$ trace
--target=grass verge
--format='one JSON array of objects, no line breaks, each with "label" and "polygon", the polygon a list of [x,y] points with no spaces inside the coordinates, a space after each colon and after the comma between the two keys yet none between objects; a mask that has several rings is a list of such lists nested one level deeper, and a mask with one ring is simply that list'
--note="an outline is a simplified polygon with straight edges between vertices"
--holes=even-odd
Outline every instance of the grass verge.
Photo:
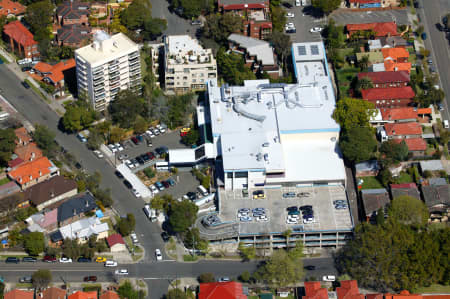
[{"label": "grass verge", "polygon": [[197,256],[187,255],[183,255],[183,260],[186,262],[193,262],[198,260],[198,257]]},{"label": "grass verge", "polygon": [[414,293],[424,294],[433,293],[439,293],[443,294],[450,293],[450,285],[446,285],[434,284],[428,287],[420,287],[414,290]]},{"label": "grass verge", "polygon": [[27,79],[23,80],[31,87],[31,89],[45,101],[49,103],[49,101],[39,89],[40,88],[38,88]]}]

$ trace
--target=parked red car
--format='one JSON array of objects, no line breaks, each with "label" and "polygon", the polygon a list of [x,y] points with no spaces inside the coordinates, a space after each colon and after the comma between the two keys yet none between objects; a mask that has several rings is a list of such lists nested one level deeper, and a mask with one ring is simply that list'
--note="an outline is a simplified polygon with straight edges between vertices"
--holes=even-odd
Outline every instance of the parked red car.
[{"label": "parked red car", "polygon": [[43,259],[44,262],[48,262],[50,263],[55,262],[57,261],[56,257],[52,256],[46,255]]},{"label": "parked red car", "polygon": [[139,141],[136,137],[132,137],[131,139],[133,143],[137,145],[138,143],[139,145]]},{"label": "parked red car", "polygon": [[156,159],[155,158],[155,156],[153,152],[148,152],[147,155],[150,160]]},{"label": "parked red car", "polygon": [[95,276],[86,276],[85,278],[84,276],[84,281],[87,282],[95,282],[97,281],[97,277]]}]

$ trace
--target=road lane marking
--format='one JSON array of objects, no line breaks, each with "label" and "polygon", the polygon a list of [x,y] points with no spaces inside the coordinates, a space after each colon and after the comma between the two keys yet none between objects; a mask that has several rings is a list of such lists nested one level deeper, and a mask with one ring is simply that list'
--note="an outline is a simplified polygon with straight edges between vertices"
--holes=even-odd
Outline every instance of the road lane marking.
[{"label": "road lane marking", "polygon": [[[88,271],[95,272],[104,272],[104,270],[102,269],[97,270],[93,269],[56,269],[58,270],[51,269],[45,269],[54,272],[84,272]],[[31,271],[35,271],[38,269],[19,269],[3,270],[3,268],[0,272],[18,272]]]}]

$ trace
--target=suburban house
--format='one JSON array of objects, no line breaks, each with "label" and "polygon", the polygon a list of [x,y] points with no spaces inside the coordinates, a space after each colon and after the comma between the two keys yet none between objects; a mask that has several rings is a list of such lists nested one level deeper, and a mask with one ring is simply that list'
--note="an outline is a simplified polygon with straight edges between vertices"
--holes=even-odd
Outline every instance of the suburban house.
[{"label": "suburban house", "polygon": [[21,127],[14,130],[16,137],[16,138],[15,142],[17,146],[22,146],[26,145],[31,142],[32,142],[32,138],[24,127]]},{"label": "suburban house", "polygon": [[34,292],[32,291],[27,291],[16,289],[14,289],[4,294],[4,299],[34,299]]},{"label": "suburban house", "polygon": [[372,88],[366,89],[361,90],[362,98],[374,104],[376,108],[389,108],[406,107],[410,105],[412,101],[415,96],[413,89],[409,86],[404,86],[402,87],[376,88]]},{"label": "suburban house", "polygon": [[445,184],[443,185],[436,185],[422,186],[422,192],[425,204],[431,213],[438,213],[445,214],[449,211],[450,207],[450,184]]},{"label": "suburban house", "polygon": [[241,283],[237,282],[213,282],[211,283],[201,283],[199,292],[198,299],[221,298],[246,299],[248,298],[243,292],[243,288]]},{"label": "suburban house", "polygon": [[346,280],[340,282],[340,287],[337,287],[336,290],[337,297],[340,299],[365,299],[365,295],[360,293],[358,288],[357,281],[355,280]]},{"label": "suburban house", "polygon": [[391,184],[390,186],[390,190],[392,199],[394,199],[400,196],[405,195],[413,197],[417,199],[421,200],[420,193],[415,183],[405,183],[403,184]]},{"label": "suburban house", "polygon": [[28,226],[27,229],[31,232],[49,232],[55,230],[57,227],[57,218],[58,210],[56,209],[52,209],[54,210],[40,212],[32,215],[25,220]]},{"label": "suburban house", "polygon": [[243,19],[244,35],[259,39],[267,39],[272,31],[272,23],[270,19],[270,5],[268,0],[218,0],[218,9],[223,13],[231,12],[240,15]]},{"label": "suburban house", "polygon": [[38,50],[38,43],[34,39],[33,35],[20,21],[16,20],[4,25],[3,30],[4,35],[7,37],[11,51],[15,53],[16,47],[20,57],[29,58],[33,58],[41,56]]},{"label": "suburban house", "polygon": [[37,298],[48,299],[65,299],[67,291],[56,287],[50,287],[41,292],[37,297]]},{"label": "suburban house", "polygon": [[6,16],[7,18],[11,18],[16,17],[25,13],[26,7],[21,4],[17,1],[5,0],[0,0],[0,16]]},{"label": "suburban house", "polygon": [[405,71],[385,71],[383,72],[372,72],[358,73],[358,80],[361,80],[363,78],[368,78],[372,82],[373,88],[381,88],[398,87],[402,87],[407,86],[410,81],[410,76],[409,72]]},{"label": "suburban house", "polygon": [[34,185],[44,181],[59,174],[59,170],[49,159],[45,157],[41,157],[32,161],[24,163],[20,165],[14,169],[8,172],[8,177],[17,182],[23,191],[30,187]]},{"label": "suburban house", "polygon": [[274,78],[278,78],[280,75],[280,68],[278,65],[276,56],[273,49],[268,42],[253,38],[237,34],[231,34],[228,38],[229,44],[229,48],[234,52],[244,55],[245,59],[245,64],[249,67],[256,73],[262,73],[266,72],[270,77]]},{"label": "suburban house", "polygon": [[377,160],[369,160],[371,161],[366,161],[359,163],[355,164],[355,175],[356,177],[375,176],[377,175],[380,169],[380,166]]},{"label": "suburban house", "polygon": [[80,220],[64,226],[59,228],[59,230],[64,240],[65,239],[69,239],[76,240],[82,244],[88,241],[91,236],[95,235],[97,238],[97,240],[103,239],[107,237],[109,228],[108,223],[102,223],[98,217],[93,217],[80,219]]},{"label": "suburban house", "polygon": [[387,123],[383,126],[389,139],[395,139],[416,138],[421,138],[422,134],[422,128],[420,124],[416,122],[410,122],[406,123]]},{"label": "suburban house", "polygon": [[99,298],[100,299],[118,299],[120,298],[118,294],[112,291],[107,291],[103,293],[102,293]]},{"label": "suburban house", "polygon": [[403,38],[400,36],[389,36],[385,37],[380,37],[379,39],[381,42],[382,47],[401,48],[405,48],[410,45],[408,43],[404,38]]},{"label": "suburban house", "polygon": [[39,158],[43,157],[43,153],[42,152],[38,147],[36,143],[32,142],[33,143],[28,143],[27,145],[21,146],[16,146],[14,152],[17,157],[15,159],[19,159],[23,162],[11,165],[11,169],[16,167],[24,162],[30,162]]},{"label": "suburban house", "polygon": [[364,52],[356,53],[356,59],[359,63],[366,55],[368,60],[368,65],[369,67],[375,64],[379,64],[384,62],[384,59],[382,53],[379,51],[373,51],[369,52]]},{"label": "suburban house", "polygon": [[32,68],[36,71],[35,75],[42,81],[46,83],[54,86],[59,91],[62,96],[64,94],[65,78],[66,77],[71,75],[74,79],[76,75],[75,68],[76,64],[74,58],[65,61],[61,61],[55,65],[51,65],[47,63],[43,62],[39,62]]},{"label": "suburban house", "polygon": [[59,46],[67,46],[73,48],[79,48],[89,43],[92,36],[92,32],[90,27],[85,25],[75,24],[70,25],[65,25],[58,29],[57,30],[56,40]]},{"label": "suburban house", "polygon": [[368,40],[367,44],[369,51],[381,51],[382,47],[381,42],[379,39],[376,39],[372,40]]},{"label": "suburban house", "polygon": [[417,121],[418,114],[414,107],[403,107],[401,108],[383,108],[379,109],[383,120],[388,123],[414,122]]},{"label": "suburban house", "polygon": [[110,248],[111,252],[117,252],[126,251],[127,249],[125,242],[122,237],[121,235],[116,233],[117,234],[112,234],[111,236],[107,237],[106,242],[107,240],[108,245]]},{"label": "suburban house", "polygon": [[[13,181],[11,181],[7,183],[0,186],[0,199],[2,199],[18,192],[20,192],[20,187]],[[1,212],[1,208],[0,210]]]},{"label": "suburban house", "polygon": [[368,221],[377,215],[378,210],[381,208],[385,209],[390,202],[390,197],[388,191],[383,188],[378,189],[367,189],[361,190],[361,195],[363,206],[364,212],[366,216],[366,220]]},{"label": "suburban house", "polygon": [[404,48],[399,48],[385,48],[381,49],[381,51],[385,60],[388,59],[393,61],[396,63],[403,63],[408,62],[409,56],[409,52]]},{"label": "suburban house", "polygon": [[436,172],[444,170],[444,168],[443,164],[441,160],[426,160],[424,161],[420,161],[419,164],[420,170],[422,173],[426,171]]},{"label": "suburban house", "polygon": [[82,291],[78,291],[68,296],[67,299],[98,299],[98,296],[97,291],[84,292]]},{"label": "suburban house", "polygon": [[49,206],[58,202],[62,200],[77,195],[77,183],[73,180],[58,175],[46,181],[29,188],[24,192],[24,197],[35,207],[40,211]]},{"label": "suburban house", "polygon": [[322,288],[320,282],[316,281],[308,281],[304,283],[305,296],[302,296],[302,299],[328,299],[328,291],[326,288]]},{"label": "suburban house", "polygon": [[395,36],[398,35],[397,30],[397,24],[394,22],[380,22],[376,23],[372,23],[352,24],[347,24],[346,26],[346,30],[348,33],[349,38],[352,34],[363,31],[373,31],[375,37]]},{"label": "suburban house", "polygon": [[66,1],[59,5],[56,10],[56,21],[60,26],[67,25],[77,24],[84,25],[88,25],[88,18],[90,5],[91,4],[77,1]]},{"label": "suburban house", "polygon": [[95,210],[97,206],[95,202],[95,198],[88,191],[83,193],[79,194],[68,200],[62,203],[58,208],[58,222],[59,226],[67,225],[76,221],[84,217],[85,213]]},{"label": "suburban house", "polygon": [[408,147],[409,152],[410,152],[415,156],[424,156],[427,149],[427,142],[422,138],[408,138],[406,139],[395,139],[396,142],[400,143],[401,141],[405,141],[405,142]]}]

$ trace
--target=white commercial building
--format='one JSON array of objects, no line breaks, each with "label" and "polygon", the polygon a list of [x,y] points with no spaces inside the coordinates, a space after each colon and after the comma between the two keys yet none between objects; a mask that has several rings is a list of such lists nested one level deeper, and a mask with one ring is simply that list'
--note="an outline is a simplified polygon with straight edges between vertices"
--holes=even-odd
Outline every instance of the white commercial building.
[{"label": "white commercial building", "polygon": [[141,86],[141,70],[139,48],[137,44],[132,41],[123,33],[119,33],[111,36],[102,31],[99,31],[94,34],[94,40],[92,44],[78,49],[75,52],[78,92],[86,95],[94,109],[98,111],[105,110],[109,103],[120,90],[128,89],[138,91]]},{"label": "white commercial building", "polygon": [[297,84],[270,84],[268,80],[259,80],[245,81],[244,86],[218,86],[216,80],[209,80],[207,88],[208,101],[204,110],[206,115],[198,115],[210,122],[216,159],[223,168],[223,177],[219,179],[218,184],[223,186],[225,190],[246,189],[262,186],[266,188],[284,186],[341,185],[345,185],[346,177],[343,161],[338,145],[340,127],[332,117],[335,106],[335,97],[329,74],[323,43],[294,43],[292,51]]},{"label": "white commercial building", "polygon": [[194,39],[187,35],[175,35],[165,37],[164,42],[164,57],[165,89],[172,92],[181,93],[193,90],[200,90],[205,89],[207,80],[217,78],[217,65],[211,49],[205,49],[199,44],[198,40]]}]

